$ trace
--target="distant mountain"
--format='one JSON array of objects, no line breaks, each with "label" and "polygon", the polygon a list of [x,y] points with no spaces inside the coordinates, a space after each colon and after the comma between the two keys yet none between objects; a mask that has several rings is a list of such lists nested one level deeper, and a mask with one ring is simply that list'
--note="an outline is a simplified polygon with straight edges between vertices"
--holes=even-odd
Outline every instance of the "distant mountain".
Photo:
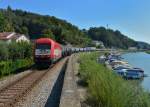
[{"label": "distant mountain", "polygon": [[137,47],[141,49],[150,49],[150,44],[144,42],[138,41],[137,42]]}]

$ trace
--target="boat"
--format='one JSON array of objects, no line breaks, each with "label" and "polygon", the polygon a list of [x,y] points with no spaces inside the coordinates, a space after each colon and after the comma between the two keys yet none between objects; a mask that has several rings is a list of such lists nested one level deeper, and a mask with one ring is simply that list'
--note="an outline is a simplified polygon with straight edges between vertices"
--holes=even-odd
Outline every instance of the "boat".
[{"label": "boat", "polygon": [[144,77],[144,71],[140,69],[127,69],[126,76],[127,79],[139,79],[143,77]]},{"label": "boat", "polygon": [[113,67],[117,66],[118,65],[127,65],[129,63],[124,61],[119,60],[115,60],[111,62],[110,61],[110,65]]},{"label": "boat", "polygon": [[127,79],[139,79],[143,77],[144,77],[144,71],[142,69],[138,68],[131,68],[133,69],[128,68],[130,69],[124,69],[114,70],[117,74]]},{"label": "boat", "polygon": [[132,67],[132,66],[127,63],[129,62],[123,61],[122,62],[120,55],[118,54],[110,54],[106,59],[108,58],[108,60],[104,62],[107,63],[105,62],[109,63],[107,65],[111,66],[111,67],[115,73],[116,73],[120,76],[127,79],[139,79],[144,77],[145,75],[144,74],[144,70],[143,70],[140,68]]},{"label": "boat", "polygon": [[117,73],[119,76],[124,77],[126,76],[126,71],[127,73],[126,69],[122,69],[120,70],[114,70],[116,74]]},{"label": "boat", "polygon": [[115,66],[113,70],[117,70],[126,69],[131,69],[133,67],[129,66],[120,65],[116,66]]}]

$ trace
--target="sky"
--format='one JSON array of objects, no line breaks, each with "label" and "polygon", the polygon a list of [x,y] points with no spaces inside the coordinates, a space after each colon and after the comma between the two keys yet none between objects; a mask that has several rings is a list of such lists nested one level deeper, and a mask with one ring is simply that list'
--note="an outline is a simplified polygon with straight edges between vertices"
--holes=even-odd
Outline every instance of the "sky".
[{"label": "sky", "polygon": [[85,28],[86,29],[90,28],[91,27],[97,27],[102,26],[106,27],[108,23],[108,27],[115,30],[119,30],[124,34],[133,39],[139,41],[144,41],[150,43],[150,0],[0,0],[0,8],[7,8],[8,4],[11,8],[16,9],[20,9],[45,15],[55,16],[55,17],[66,20],[71,23],[77,26],[81,29]]}]

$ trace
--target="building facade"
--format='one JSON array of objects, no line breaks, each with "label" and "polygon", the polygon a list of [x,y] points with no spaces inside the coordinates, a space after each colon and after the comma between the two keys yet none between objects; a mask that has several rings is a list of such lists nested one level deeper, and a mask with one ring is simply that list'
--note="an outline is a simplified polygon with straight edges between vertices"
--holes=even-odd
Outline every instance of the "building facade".
[{"label": "building facade", "polygon": [[13,32],[1,32],[0,35],[0,41],[5,41],[3,42],[11,43],[13,41],[18,42],[22,42],[22,41],[26,42],[30,42],[29,38],[25,35],[24,34],[20,34]]}]

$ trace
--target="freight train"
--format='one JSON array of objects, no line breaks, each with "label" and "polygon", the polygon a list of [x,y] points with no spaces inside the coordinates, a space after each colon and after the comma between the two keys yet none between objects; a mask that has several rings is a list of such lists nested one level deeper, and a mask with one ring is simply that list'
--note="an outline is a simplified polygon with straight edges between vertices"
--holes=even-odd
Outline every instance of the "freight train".
[{"label": "freight train", "polygon": [[70,47],[64,46],[60,44],[49,38],[39,38],[41,39],[37,39],[35,42],[34,51],[34,60],[35,64],[42,65],[40,64],[45,64],[49,65],[58,61],[60,58],[71,55],[73,53],[88,51],[91,51],[95,50],[95,48],[91,48],[91,50],[90,50],[89,46],[88,48],[80,48]]}]

